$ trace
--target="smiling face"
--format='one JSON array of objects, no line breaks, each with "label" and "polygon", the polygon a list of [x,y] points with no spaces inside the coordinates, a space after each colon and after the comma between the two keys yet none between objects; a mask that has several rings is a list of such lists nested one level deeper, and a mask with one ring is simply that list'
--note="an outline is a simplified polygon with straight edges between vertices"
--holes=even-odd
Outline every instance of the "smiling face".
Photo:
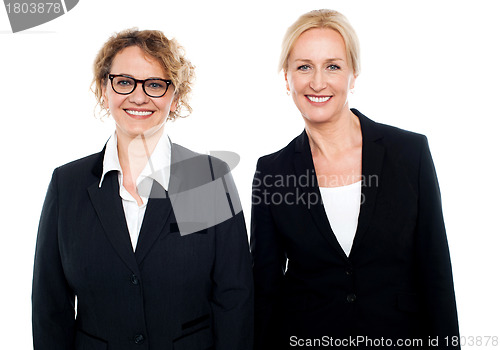
[{"label": "smiling face", "polygon": [[300,111],[306,123],[323,123],[339,119],[342,115],[350,112],[347,99],[349,90],[354,88],[355,78],[351,69],[348,65],[344,40],[338,32],[328,28],[313,28],[302,33],[295,42],[288,58],[288,68],[285,74],[286,84],[297,107]]},{"label": "smiling face", "polygon": [[[135,90],[130,94],[126,95],[122,95],[115,92],[111,86],[111,82],[108,78],[107,83],[103,88],[104,106],[109,109],[116,123],[116,129],[119,140],[122,137],[133,138],[143,135],[150,135],[161,129],[165,122],[168,116],[170,111],[174,111],[177,105],[177,101],[174,92],[174,87],[170,86],[164,96],[157,98],[152,98],[145,94],[141,83],[137,83]],[[115,56],[112,63],[110,74],[125,75],[141,80],[152,78],[156,78],[169,79],[158,61],[153,58],[146,56],[142,49],[136,46],[132,46],[124,49]]]}]

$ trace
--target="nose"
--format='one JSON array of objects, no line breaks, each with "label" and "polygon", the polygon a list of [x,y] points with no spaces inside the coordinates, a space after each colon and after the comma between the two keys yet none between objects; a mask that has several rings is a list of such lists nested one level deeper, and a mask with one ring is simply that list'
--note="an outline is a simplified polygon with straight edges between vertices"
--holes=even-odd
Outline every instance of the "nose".
[{"label": "nose", "polygon": [[314,91],[318,92],[326,88],[326,80],[321,70],[316,70],[312,76],[310,82],[310,86]]},{"label": "nose", "polygon": [[130,102],[134,103],[139,105],[147,103],[149,100],[149,96],[146,95],[143,89],[142,83],[138,82],[136,87],[133,92],[129,95],[129,98]]}]

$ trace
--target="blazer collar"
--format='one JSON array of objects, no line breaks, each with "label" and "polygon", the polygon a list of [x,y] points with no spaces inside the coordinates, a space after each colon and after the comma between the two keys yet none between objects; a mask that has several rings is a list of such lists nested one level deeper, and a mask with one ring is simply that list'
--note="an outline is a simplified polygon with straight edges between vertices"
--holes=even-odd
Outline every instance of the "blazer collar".
[{"label": "blazer collar", "polygon": [[[362,202],[358,219],[358,224],[351,251],[350,258],[355,255],[358,247],[369,226],[375,204],[379,181],[381,174],[385,148],[378,142],[383,136],[377,123],[371,120],[355,109],[350,110],[358,117],[360,122],[363,142],[362,151]],[[300,186],[300,190],[306,193],[305,198],[321,198],[309,143],[309,139],[305,130],[296,138],[295,145],[294,167],[297,176],[307,176],[310,180],[306,186]],[[309,211],[320,232],[332,247],[347,260],[347,257],[334,235],[329,222],[323,205],[321,201],[308,206]]]}]

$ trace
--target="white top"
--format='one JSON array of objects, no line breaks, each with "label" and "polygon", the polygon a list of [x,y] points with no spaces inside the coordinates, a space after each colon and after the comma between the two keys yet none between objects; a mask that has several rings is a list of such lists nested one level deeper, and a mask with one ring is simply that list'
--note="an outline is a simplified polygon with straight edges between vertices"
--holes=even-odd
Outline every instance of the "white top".
[{"label": "white top", "polygon": [[352,246],[357,226],[361,202],[361,181],[349,185],[338,187],[319,187],[323,203],[331,228],[344,252],[349,256]]},{"label": "white top", "polygon": [[117,136],[115,132],[110,138],[106,146],[103,162],[103,171],[99,187],[101,187],[104,177],[109,171],[118,171],[119,189],[119,193],[121,198],[133,250],[135,251],[140,231],[146,210],[149,194],[153,184],[154,179],[167,191],[170,177],[171,147],[170,141],[166,132],[163,133],[158,142],[145,167],[137,179],[136,184],[140,196],[142,200],[143,204],[139,206],[137,202],[129,192],[123,187],[123,173],[119,162],[117,144]]}]

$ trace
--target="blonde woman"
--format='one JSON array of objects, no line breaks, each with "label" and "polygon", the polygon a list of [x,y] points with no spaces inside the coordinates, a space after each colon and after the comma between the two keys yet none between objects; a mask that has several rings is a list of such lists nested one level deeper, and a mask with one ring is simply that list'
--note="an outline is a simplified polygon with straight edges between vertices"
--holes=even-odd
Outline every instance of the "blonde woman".
[{"label": "blonde woman", "polygon": [[349,109],[348,97],[359,73],[359,44],[354,30],[342,14],[331,10],[318,10],[304,14],[289,28],[284,38],[280,66],[284,73],[287,88],[305,123],[305,131],[283,149],[259,159],[254,181],[251,232],[251,248],[254,260],[254,276],[256,295],[256,349],[317,348],[329,347],[384,348],[397,347],[432,348],[438,341],[438,348],[458,348],[458,325],[451,266],[441,207],[439,188],[426,137],[418,134],[374,122],[355,109]]}]

